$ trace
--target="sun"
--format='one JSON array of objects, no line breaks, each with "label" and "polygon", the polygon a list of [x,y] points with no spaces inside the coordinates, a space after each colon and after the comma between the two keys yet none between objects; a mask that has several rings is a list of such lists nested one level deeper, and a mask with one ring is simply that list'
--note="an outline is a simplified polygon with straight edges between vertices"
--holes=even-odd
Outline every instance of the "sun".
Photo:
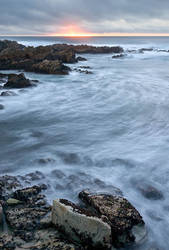
[{"label": "sun", "polygon": [[55,36],[67,36],[74,37],[85,36],[89,36],[93,35],[89,32],[87,32],[83,29],[77,25],[75,24],[68,24],[61,27],[63,28],[60,28],[59,33],[52,34]]}]

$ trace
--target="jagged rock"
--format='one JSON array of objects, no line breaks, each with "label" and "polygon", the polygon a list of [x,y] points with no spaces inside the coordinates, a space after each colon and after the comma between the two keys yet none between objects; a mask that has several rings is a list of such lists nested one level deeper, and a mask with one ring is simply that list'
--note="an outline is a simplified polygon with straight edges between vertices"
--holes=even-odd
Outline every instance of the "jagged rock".
[{"label": "jagged rock", "polygon": [[111,245],[111,227],[100,217],[95,213],[90,212],[82,209],[74,204],[66,200],[60,199],[61,200],[56,200],[53,202],[52,215],[52,223],[55,225],[61,230],[67,234],[68,234],[71,239],[81,243],[83,245],[85,245],[92,248],[92,247],[96,249],[109,249]]},{"label": "jagged rock", "polygon": [[21,183],[18,181],[17,177],[5,175],[6,176],[1,176],[0,179],[0,199],[2,200],[6,200],[8,199],[10,194],[17,188],[21,187]]},{"label": "jagged rock", "polygon": [[5,49],[9,48],[16,49],[22,49],[26,46],[17,43],[16,41],[5,40],[1,40],[0,43],[0,52],[4,50]]},{"label": "jagged rock", "polygon": [[68,74],[68,73],[70,69],[70,68],[64,65],[58,60],[53,61],[45,60],[41,62],[36,64],[32,65],[32,70],[33,72],[49,74]]},{"label": "jagged rock", "polygon": [[79,194],[79,198],[89,206],[97,211],[100,215],[105,216],[106,219],[111,226],[112,234],[112,242],[115,247],[122,247],[129,243],[141,241],[146,235],[146,231],[143,219],[139,213],[125,198],[121,197],[104,194],[91,194],[87,189]]},{"label": "jagged rock", "polygon": [[31,198],[32,201],[33,197],[37,198],[37,195],[41,192],[42,188],[39,186],[32,186],[34,187],[30,187],[15,191],[13,195],[14,197],[15,198],[21,201],[25,201],[26,202]]},{"label": "jagged rock", "polygon": [[30,80],[26,78],[24,74],[22,73],[20,74],[16,75],[18,74],[16,74],[8,77],[8,81],[4,86],[4,88],[22,88],[31,87],[33,86]]},{"label": "jagged rock", "polygon": [[13,193],[12,197],[22,202],[20,202],[7,207],[4,212],[5,212],[6,219],[13,231],[15,236],[19,237],[23,240],[27,242],[33,241],[35,232],[40,226],[40,220],[41,220],[50,212],[51,208],[46,202],[44,198],[44,195],[38,194],[41,192],[42,188],[43,187],[37,186],[27,188],[18,190]]},{"label": "jagged rock", "polygon": [[16,93],[12,91],[3,91],[1,94],[1,96],[5,96],[3,97],[8,96],[16,96]]}]

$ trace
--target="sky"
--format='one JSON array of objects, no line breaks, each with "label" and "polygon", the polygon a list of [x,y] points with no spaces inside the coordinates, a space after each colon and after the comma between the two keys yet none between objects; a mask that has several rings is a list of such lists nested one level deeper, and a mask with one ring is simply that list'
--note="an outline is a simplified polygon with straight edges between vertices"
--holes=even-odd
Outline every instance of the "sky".
[{"label": "sky", "polygon": [[91,0],[0,0],[0,8],[1,12],[0,17],[0,35],[82,35],[93,34],[98,35],[129,34],[169,34],[169,0]]}]

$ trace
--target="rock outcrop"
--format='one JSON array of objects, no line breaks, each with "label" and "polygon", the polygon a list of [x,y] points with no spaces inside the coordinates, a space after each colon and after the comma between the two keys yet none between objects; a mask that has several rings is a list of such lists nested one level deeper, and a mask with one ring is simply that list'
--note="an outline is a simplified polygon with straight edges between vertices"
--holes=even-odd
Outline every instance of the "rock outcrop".
[{"label": "rock outcrop", "polygon": [[4,50],[8,48],[15,49],[23,49],[25,46],[18,43],[14,41],[6,40],[0,40],[0,53],[3,49]]},{"label": "rock outcrop", "polygon": [[23,88],[32,87],[33,85],[29,79],[28,80],[22,72],[21,74],[19,74],[9,75],[8,80],[6,84],[4,84],[4,88]]},{"label": "rock outcrop", "polygon": [[32,65],[32,71],[35,72],[39,73],[54,74],[68,74],[68,73],[70,70],[70,68],[64,65],[58,60],[53,61],[45,60],[39,63],[35,64]]},{"label": "rock outcrop", "polygon": [[80,56],[76,57],[76,54],[93,53],[91,54],[116,53],[122,53],[124,49],[118,46],[114,47],[109,47],[105,46],[101,47],[98,47],[86,45],[77,45],[57,44],[45,46],[33,47],[26,47],[17,43],[17,42],[10,41],[4,40],[6,41],[0,41],[0,70],[17,70],[15,69],[23,70],[31,72],[45,73],[50,74],[67,74],[70,69],[63,64],[66,63],[75,63],[79,61],[83,61],[87,59]]},{"label": "rock outcrop", "polygon": [[[98,194],[93,194],[88,191],[83,191],[78,195],[84,204],[77,205],[65,199],[58,199],[53,202],[53,208],[48,203],[45,196],[46,189],[48,188],[45,184],[41,184],[30,186],[31,182],[38,180],[44,180],[44,175],[38,171],[37,172],[28,174],[24,176],[4,176],[0,177],[0,219],[2,229],[5,221],[5,227],[10,227],[10,235],[7,230],[0,234],[0,249],[6,250],[11,249],[15,250],[20,249],[45,250],[63,249],[82,250],[96,250],[101,249],[106,250],[115,249],[128,246],[133,243],[137,243],[145,237],[146,231],[142,218],[136,209],[124,198],[116,195]],[[29,186],[23,189],[23,185],[29,185]],[[60,172],[56,173],[60,176]]]},{"label": "rock outcrop", "polygon": [[83,200],[86,204],[97,211],[99,215],[104,216],[106,221],[108,222],[111,227],[112,233],[112,242],[115,247],[123,247],[127,244],[140,241],[141,239],[145,237],[146,233],[144,222],[141,216],[137,210],[123,197],[115,196],[104,194],[92,194],[87,190],[83,191],[79,194],[79,198]]}]

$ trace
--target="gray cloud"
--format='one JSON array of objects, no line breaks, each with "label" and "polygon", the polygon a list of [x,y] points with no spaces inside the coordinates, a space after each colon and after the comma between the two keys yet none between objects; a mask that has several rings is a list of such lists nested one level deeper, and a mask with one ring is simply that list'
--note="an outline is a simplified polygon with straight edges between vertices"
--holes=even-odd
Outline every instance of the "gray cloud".
[{"label": "gray cloud", "polygon": [[47,34],[60,32],[61,28],[65,26],[66,24],[75,23],[88,32],[104,33],[105,32],[142,32],[169,33],[169,18],[168,14],[169,8],[169,0],[163,0],[162,1],[156,0],[98,0],[0,0],[0,8],[1,12],[0,19],[0,35],[10,34],[8,35],[17,34]]}]

